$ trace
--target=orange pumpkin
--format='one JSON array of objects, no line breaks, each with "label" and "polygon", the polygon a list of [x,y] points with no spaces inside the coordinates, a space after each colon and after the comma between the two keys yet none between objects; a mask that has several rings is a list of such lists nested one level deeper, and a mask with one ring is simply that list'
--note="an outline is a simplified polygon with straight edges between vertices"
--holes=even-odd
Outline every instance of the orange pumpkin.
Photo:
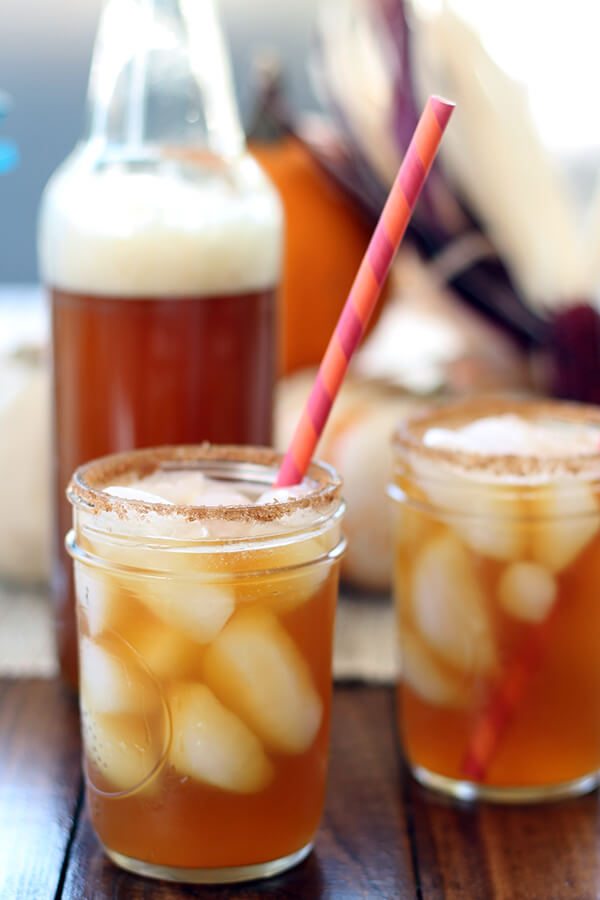
[{"label": "orange pumpkin", "polygon": [[286,221],[285,256],[280,304],[280,373],[286,374],[320,361],[337,320],[370,237],[370,227],[357,209],[321,168],[301,142],[291,135],[285,135],[270,143],[250,142],[250,150],[268,174],[279,191],[284,205]]}]

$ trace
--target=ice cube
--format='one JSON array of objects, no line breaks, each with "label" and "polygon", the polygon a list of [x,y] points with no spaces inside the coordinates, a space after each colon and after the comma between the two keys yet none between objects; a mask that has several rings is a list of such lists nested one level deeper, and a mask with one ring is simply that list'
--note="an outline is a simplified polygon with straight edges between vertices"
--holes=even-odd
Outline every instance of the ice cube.
[{"label": "ice cube", "polygon": [[509,455],[513,456],[553,458],[581,453],[595,453],[598,448],[598,428],[547,419],[536,422],[511,413],[479,418],[457,429],[431,428],[424,434],[424,442],[427,446],[482,455]]},{"label": "ice cube", "polygon": [[228,489],[223,486],[219,486],[204,491],[193,496],[189,503],[192,505],[207,506],[211,507],[222,506],[246,506],[250,504],[249,498],[239,492],[232,489]]},{"label": "ice cube", "polygon": [[181,576],[157,577],[129,578],[128,583],[131,590],[135,592],[139,600],[160,620],[183,633],[190,639],[201,644],[208,643],[218,634],[233,613],[235,602],[233,588],[222,585],[204,582],[199,578],[188,578]]},{"label": "ice cube", "polygon": [[511,414],[480,418],[456,429],[432,427],[424,434],[424,442],[426,446],[484,455],[531,455],[532,427],[524,418]]},{"label": "ice cube", "polygon": [[272,570],[274,574],[263,577],[254,577],[240,578],[236,587],[236,593],[239,603],[258,602],[280,615],[290,612],[312,599],[325,583],[331,571],[332,564],[325,559],[332,546],[331,534],[294,542],[271,549],[262,554],[238,559],[239,572],[243,573],[247,565],[264,570]]},{"label": "ice cube", "polygon": [[500,603],[505,612],[519,620],[535,623],[542,622],[547,616],[555,600],[557,592],[556,582],[551,572],[538,564],[524,561],[512,564],[505,569],[500,579],[498,587],[498,595]]},{"label": "ice cube", "polygon": [[84,708],[81,717],[83,738],[86,755],[90,764],[87,768],[87,777],[98,790],[107,792],[107,783],[119,793],[137,791],[150,787],[149,783],[158,773],[159,765],[165,754],[165,744],[163,728],[158,722],[152,723],[136,717],[103,715]]},{"label": "ice cube", "polygon": [[198,677],[201,671],[203,648],[180,632],[175,631],[153,617],[146,616],[144,621],[136,621],[128,628],[122,628],[123,637],[139,656],[142,664],[159,682],[178,680],[190,677]]},{"label": "ice cube", "polygon": [[491,626],[485,604],[485,598],[468,552],[453,534],[447,533],[429,541],[415,558],[411,581],[411,599],[413,616],[421,634],[443,660],[465,672],[476,673],[488,672],[494,665],[496,656]]},{"label": "ice cube", "polygon": [[284,753],[303,753],[314,741],[322,720],[323,706],[314,685],[307,665],[295,644],[273,614],[259,607],[253,606],[239,610],[207,650],[204,659],[204,671],[207,684],[224,704],[242,718],[270,749]]},{"label": "ice cube", "polygon": [[135,487],[143,490],[147,490],[166,498],[175,504],[182,505],[190,503],[190,498],[204,490],[206,483],[206,479],[203,473],[197,470],[182,470],[168,471],[159,469],[135,483]]},{"label": "ice cube", "polygon": [[148,675],[138,666],[125,646],[117,651],[113,645],[104,638],[100,643],[83,636],[80,642],[80,686],[82,699],[87,709],[94,713],[120,713],[130,711],[136,711],[142,714],[155,708],[159,702],[158,690]]},{"label": "ice cube", "polygon": [[136,487],[121,485],[115,485],[104,488],[104,492],[114,497],[126,500],[142,501],[147,503],[172,505],[171,501],[163,497]]},{"label": "ice cube", "polygon": [[443,667],[419,637],[407,630],[403,630],[401,638],[401,677],[412,689],[421,698],[432,705],[452,708],[464,706],[467,698],[464,685],[458,677]]},{"label": "ice cube", "polygon": [[74,574],[75,588],[79,611],[87,626],[87,632],[92,637],[96,637],[109,628],[115,626],[119,604],[117,602],[117,587],[110,575],[103,570],[84,565],[77,561],[74,565]]},{"label": "ice cube", "polygon": [[522,513],[517,493],[504,484],[482,485],[451,470],[443,470],[425,460],[414,465],[418,481],[436,509],[436,515],[449,525],[471,549],[480,554],[497,560],[508,561],[519,558],[525,546],[526,530],[521,518]]},{"label": "ice cube", "polygon": [[525,542],[525,530],[523,524],[518,521],[518,510],[515,503],[515,511],[508,510],[506,502],[492,494],[482,491],[472,496],[465,493],[463,501],[464,516],[458,517],[449,516],[446,520],[472,550],[484,556],[501,561],[515,560],[522,553]]},{"label": "ice cube", "polygon": [[258,739],[240,719],[221,704],[210,690],[202,684],[183,684],[173,688],[169,696],[173,733],[170,754],[170,759],[177,772],[227,791],[246,794],[262,791],[273,778],[273,767]]},{"label": "ice cube", "polygon": [[[206,573],[209,569],[218,570],[214,562],[215,556],[208,553],[199,552],[187,543],[187,536],[183,535],[183,541],[178,545],[174,543],[169,549],[162,549],[157,553],[156,547],[142,536],[131,539],[120,539],[110,532],[105,533],[95,532],[89,531],[81,535],[81,545],[95,556],[111,565],[110,579],[120,588],[132,589],[132,576],[129,570],[137,570],[144,573],[153,571],[157,566],[168,568],[169,572],[191,576],[192,573]],[[160,533],[161,524],[156,520],[155,537]],[[168,541],[172,535],[168,533],[168,523],[163,536]],[[194,539],[201,536],[199,531],[194,533]]]},{"label": "ice cube", "polygon": [[238,488],[231,483],[208,478],[198,471],[193,470],[169,472],[160,470],[135,483],[132,487],[144,491],[151,490],[177,504],[197,506],[229,506],[248,505],[250,501]]},{"label": "ice cube", "polygon": [[116,538],[109,532],[104,533],[90,529],[81,533],[81,545],[91,554],[101,560],[114,566],[111,571],[110,576],[116,586],[121,582],[120,567],[134,568],[145,570],[152,567],[156,555],[152,548],[142,543],[135,543],[129,540],[120,540]]},{"label": "ice cube", "polygon": [[295,571],[281,574],[261,579],[249,579],[240,581],[237,587],[237,597],[240,604],[252,602],[257,602],[278,615],[284,615],[293,611],[311,600],[322,587],[326,581],[331,570],[331,564],[324,562]]},{"label": "ice cube", "polygon": [[592,540],[600,529],[600,508],[592,486],[582,481],[569,480],[554,484],[541,494],[535,503],[535,517],[541,519],[533,523],[532,536],[532,554],[534,559],[555,573],[561,572],[572,563]]}]

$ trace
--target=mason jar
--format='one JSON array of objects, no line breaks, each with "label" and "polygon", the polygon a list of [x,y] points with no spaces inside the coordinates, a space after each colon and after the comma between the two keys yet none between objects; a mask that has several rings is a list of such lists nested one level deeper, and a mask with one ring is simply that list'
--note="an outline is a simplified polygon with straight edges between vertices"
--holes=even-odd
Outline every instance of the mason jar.
[{"label": "mason jar", "polygon": [[74,561],[80,656],[80,689],[87,795],[92,824],[109,857],[123,868],[154,877],[193,882],[228,882],[273,875],[304,859],[313,845],[324,803],[330,721],[332,644],[340,561],[345,545],[341,530],[343,506],[338,475],[324,463],[312,463],[300,491],[289,488],[283,501],[255,502],[273,483],[281,457],[267,448],[204,446],[143,450],[106,457],[79,468],[67,490],[75,518],[66,545]]},{"label": "mason jar", "polygon": [[406,421],[394,434],[394,474],[389,491],[394,504],[395,588],[400,665],[397,714],[402,747],[412,773],[421,783],[455,796],[510,801],[528,801],[581,793],[596,787],[600,759],[600,410],[573,404],[483,398],[432,409]]}]

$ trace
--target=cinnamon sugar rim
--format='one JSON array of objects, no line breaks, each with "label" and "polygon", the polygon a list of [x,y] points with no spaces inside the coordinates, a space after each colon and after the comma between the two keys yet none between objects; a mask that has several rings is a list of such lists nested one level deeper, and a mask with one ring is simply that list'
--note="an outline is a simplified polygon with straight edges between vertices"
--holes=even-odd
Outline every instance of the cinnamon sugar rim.
[{"label": "cinnamon sugar rim", "polygon": [[[405,455],[414,455],[434,462],[445,463],[472,473],[521,478],[555,475],[600,477],[600,409],[594,406],[558,401],[540,401],[518,398],[481,396],[428,407],[404,420],[395,431],[392,440],[393,448]],[[552,456],[480,453],[424,445],[423,438],[429,428],[438,427],[457,428],[479,419],[504,414],[515,414],[533,423],[546,421],[597,428],[599,441],[597,451],[593,453],[571,453],[567,455]]]},{"label": "cinnamon sugar rim", "polygon": [[[269,448],[204,443],[200,445],[171,446],[129,451],[102,457],[83,465],[76,470],[67,489],[67,495],[72,505],[85,507],[86,511],[94,513],[108,512],[122,519],[132,512],[142,516],[150,512],[171,517],[175,515],[189,521],[217,520],[259,522],[272,522],[301,510],[325,512],[337,501],[341,501],[341,479],[332,467],[320,460],[310,464],[306,477],[317,486],[307,495],[283,502],[275,502],[259,505],[203,506],[169,503],[157,503],[121,498],[105,493],[104,488],[114,484],[128,484],[122,479],[129,475],[129,480],[140,479],[157,471],[200,471],[213,477],[232,475],[231,464],[239,463],[243,468],[236,480],[272,486],[283,455]],[[192,463],[206,463],[206,467]]]}]

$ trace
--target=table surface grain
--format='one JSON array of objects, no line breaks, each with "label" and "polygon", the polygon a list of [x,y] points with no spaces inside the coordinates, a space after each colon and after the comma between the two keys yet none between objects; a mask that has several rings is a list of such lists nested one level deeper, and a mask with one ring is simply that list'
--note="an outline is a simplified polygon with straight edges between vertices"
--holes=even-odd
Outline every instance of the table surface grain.
[{"label": "table surface grain", "polygon": [[325,816],[314,853],[303,864],[275,879],[232,888],[181,887],[139,878],[120,871],[104,858],[91,830],[83,801],[76,703],[52,680],[0,680],[0,899],[5,900],[135,900],[189,898],[286,898],[352,900],[359,898],[448,898],[520,900],[584,900],[600,897],[600,820],[597,794],[556,804],[525,807],[470,806],[447,802],[419,788],[401,768],[393,726],[393,694],[391,688],[337,687],[335,694],[329,790]]}]

